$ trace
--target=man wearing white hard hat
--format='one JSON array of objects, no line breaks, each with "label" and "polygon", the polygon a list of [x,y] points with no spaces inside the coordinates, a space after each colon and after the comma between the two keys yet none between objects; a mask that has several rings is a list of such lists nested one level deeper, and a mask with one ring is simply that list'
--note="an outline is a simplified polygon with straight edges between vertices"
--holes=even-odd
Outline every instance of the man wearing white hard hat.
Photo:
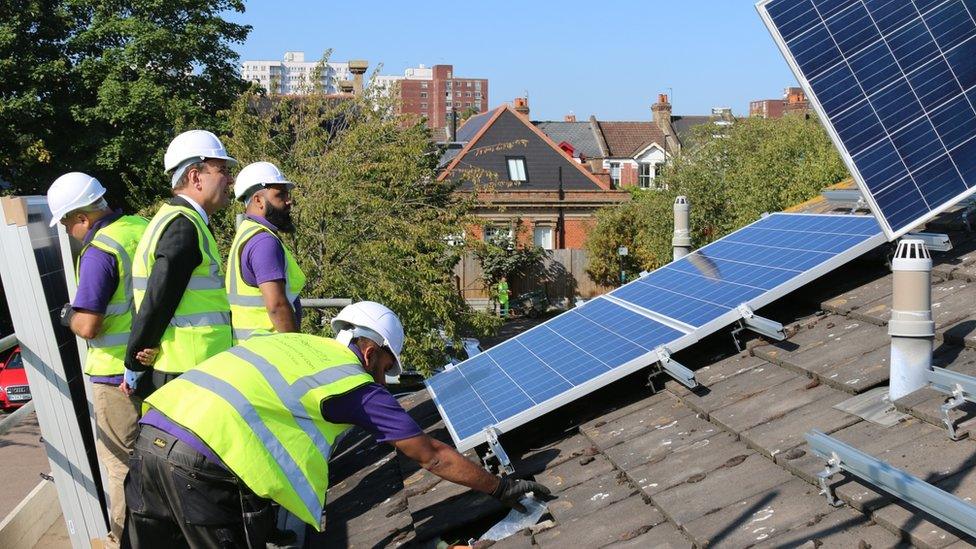
[{"label": "man wearing white hard hat", "polygon": [[291,190],[294,186],[275,165],[269,162],[256,162],[244,167],[237,176],[234,187],[235,197],[246,204],[245,217],[239,226],[230,249],[225,283],[231,308],[234,340],[238,342],[245,340],[257,331],[282,333],[299,331],[301,320],[300,296],[307,278],[289,249],[281,241],[279,233],[291,233],[295,229],[291,216],[292,201]]},{"label": "man wearing white hard hat", "polygon": [[[164,156],[165,171],[170,175],[173,198],[161,207],[150,223],[137,249],[133,264],[134,301],[136,312],[126,352],[126,388],[146,395],[209,357],[229,348],[232,343],[230,310],[224,286],[223,262],[209,225],[210,216],[229,205],[229,192],[234,180],[229,171],[237,162],[227,152],[218,137],[205,130],[190,130],[179,135],[171,142]],[[145,348],[158,348],[158,354],[151,368],[144,366],[136,355]],[[150,368],[153,375],[141,377]]]},{"label": "man wearing white hard hat", "polygon": [[329,479],[329,461],[337,438],[353,424],[362,428],[380,442],[387,442],[431,472],[447,480],[492,495],[503,504],[524,511],[519,500],[529,492],[545,498],[550,490],[538,483],[492,475],[448,445],[426,435],[383,385],[386,376],[398,373],[405,332],[396,314],[381,304],[367,301],[346,306],[332,321],[336,339],[293,333],[257,335],[193,368],[149,397],[125,490],[130,499],[129,539],[134,549],[150,547],[264,547],[271,525],[273,501],[321,532],[328,520],[323,514]]},{"label": "man wearing white hard hat", "polygon": [[106,190],[95,177],[79,172],[73,172],[60,176],[49,188],[47,197],[52,216],[51,227],[61,222],[70,236],[82,243],[75,271],[77,286],[76,298],[62,309],[61,323],[89,343],[84,370],[92,384],[93,407],[96,424],[96,452],[108,472],[107,489],[110,502],[110,530],[108,544],[115,547],[122,534],[125,514],[123,482],[128,470],[128,456],[135,442],[141,400],[117,390],[123,381],[126,344],[131,327],[133,307],[131,267],[137,245],[147,226],[148,220],[137,216],[125,216],[119,211],[111,209],[104,198]]}]

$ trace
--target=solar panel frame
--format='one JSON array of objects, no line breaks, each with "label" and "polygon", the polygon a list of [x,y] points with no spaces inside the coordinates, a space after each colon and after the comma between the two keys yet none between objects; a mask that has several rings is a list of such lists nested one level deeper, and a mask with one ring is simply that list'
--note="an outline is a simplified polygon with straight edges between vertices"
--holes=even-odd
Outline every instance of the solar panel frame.
[{"label": "solar panel frame", "polygon": [[[859,219],[874,221],[876,232],[842,252],[835,254],[827,260],[766,292],[744,303],[752,310],[757,310],[858,257],[884,243],[885,238],[873,217],[794,213],[774,213],[740,229],[744,230],[773,217],[805,217]],[[506,418],[490,426],[502,433],[507,432],[574,401],[600,388],[660,361],[656,350],[639,356],[528,409]],[[743,311],[736,307],[697,327],[678,321],[607,294],[590,301],[604,300],[646,317],[684,334],[658,347],[666,349],[668,353],[675,353],[732,324],[743,318]],[[435,388],[431,386],[431,380],[427,380],[426,387],[458,450],[463,452],[488,441],[484,430],[466,437],[459,436],[450,416],[446,413]],[[691,255],[705,251],[721,243],[721,239],[694,251]],[[516,338],[543,328],[544,324],[533,327]]]},{"label": "solar panel frame", "polygon": [[[962,98],[976,106],[976,81],[963,83],[954,71],[955,65],[948,65],[948,57],[951,53],[945,44],[953,44],[954,39],[947,30],[932,40],[937,49],[937,56],[906,68],[897,66],[900,75],[869,92],[855,77],[858,73],[852,65],[855,57],[880,44],[887,46],[894,60],[901,61],[887,40],[911,25],[914,19],[920,19],[925,26],[929,24],[923,17],[952,3],[941,0],[918,6],[920,2],[894,5],[892,11],[901,13],[885,13],[885,18],[874,18],[882,12],[870,10],[864,1],[854,0],[832,1],[817,0],[824,11],[817,14],[834,46],[841,54],[834,62],[841,64],[827,67],[831,52],[823,51],[815,57],[805,60],[807,71],[803,69],[787,42],[808,33],[804,40],[810,41],[808,51],[815,49],[817,36],[815,26],[793,28],[802,17],[795,17],[778,27],[766,7],[773,3],[779,3],[785,0],[762,0],[755,5],[760,16],[807,96],[812,106],[852,175],[862,194],[889,241],[894,240],[976,193],[976,171],[957,165],[953,154],[960,151],[943,144],[943,152],[920,161],[926,165],[917,169],[909,165],[894,145],[896,141],[893,134],[902,132],[902,136],[911,133],[903,128],[889,134],[883,120],[892,114],[884,109],[879,113],[869,98],[881,88],[889,88],[883,93],[892,95],[890,105],[898,100],[899,82],[909,86],[908,90],[926,110],[918,112],[922,122],[930,122],[935,131],[930,132],[938,140],[945,138],[935,125],[937,111],[947,108],[947,104]],[[813,65],[825,70],[816,76],[823,77],[843,65],[847,67],[859,91],[856,96],[865,103],[858,107],[859,101],[851,101],[846,105],[849,109],[838,117],[831,104],[825,104],[808,79],[808,73]],[[882,123],[876,128],[858,128],[859,134],[846,136],[853,143],[866,135],[878,137],[878,128],[884,134],[880,141],[872,141],[872,158],[866,158],[865,166],[872,164],[870,172],[864,174],[835,125],[835,118],[856,118],[858,109],[873,109]],[[863,6],[879,31],[878,36],[883,42],[873,43],[865,37],[843,44],[837,42],[826,21],[846,10],[853,14],[855,5]],[[925,70],[934,70],[940,58],[956,81],[962,93],[929,110],[927,104],[946,90],[932,89],[919,96],[916,87],[921,78],[916,70],[929,62],[933,65]],[[935,181],[942,177],[948,186],[951,180],[943,177],[950,172],[947,163],[951,165],[965,189],[960,192],[937,197],[934,207],[928,205],[922,188],[915,180],[916,174]],[[912,212],[925,211],[917,215],[896,219],[895,226],[882,209],[872,190],[867,178],[879,183],[879,195],[890,194],[891,203],[906,202],[905,210]],[[917,199],[896,193],[897,188],[904,188],[897,182],[905,177],[914,182],[919,195]],[[906,175],[890,181],[883,179],[891,176],[900,169],[894,164],[901,159],[905,163],[902,167]],[[968,126],[975,132],[967,138],[971,142],[965,147],[974,148],[973,138],[976,134],[976,111]],[[798,0],[795,7],[799,12],[804,9],[805,0]],[[919,157],[924,157],[926,149],[920,146]],[[819,9],[812,1],[808,4],[813,11]],[[916,207],[920,200],[924,208]],[[868,152],[867,147],[857,154]],[[931,139],[926,144],[935,143]]]}]

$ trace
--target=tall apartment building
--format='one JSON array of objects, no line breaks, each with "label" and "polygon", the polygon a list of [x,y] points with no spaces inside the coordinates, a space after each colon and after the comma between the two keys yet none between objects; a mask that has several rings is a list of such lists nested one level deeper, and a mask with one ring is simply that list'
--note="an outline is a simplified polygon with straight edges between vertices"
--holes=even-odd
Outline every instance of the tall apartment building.
[{"label": "tall apartment building", "polygon": [[790,87],[785,89],[783,99],[772,99],[758,100],[750,102],[750,116],[771,119],[780,118],[786,114],[793,113],[806,113],[810,111],[810,103],[802,88],[796,87]]},{"label": "tall apartment building", "polygon": [[437,65],[429,67],[421,66],[406,69],[403,77],[378,77],[377,82],[383,79],[384,85],[390,86],[394,81],[400,83],[401,112],[425,117],[430,128],[435,130],[448,128],[452,111],[460,113],[472,108],[477,114],[487,112],[489,101],[487,79],[454,76],[453,65]]},{"label": "tall apartment building", "polygon": [[[312,80],[318,61],[306,62],[304,52],[294,51],[284,53],[283,61],[247,60],[242,62],[241,76],[244,80],[256,82],[269,91],[284,94],[302,94],[314,89]],[[340,91],[338,82],[353,79],[353,73],[350,69],[350,62],[330,62],[325,65],[321,75],[322,90],[326,93],[336,93]]]}]

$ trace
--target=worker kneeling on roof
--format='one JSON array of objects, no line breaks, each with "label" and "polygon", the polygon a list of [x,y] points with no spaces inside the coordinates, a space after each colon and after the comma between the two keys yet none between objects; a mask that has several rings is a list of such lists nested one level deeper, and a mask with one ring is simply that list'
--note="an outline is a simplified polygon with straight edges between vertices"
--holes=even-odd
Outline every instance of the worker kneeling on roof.
[{"label": "worker kneeling on roof", "polygon": [[209,359],[156,391],[146,402],[148,406],[126,479],[130,538],[133,548],[187,546],[233,546],[263,548],[272,523],[271,502],[276,502],[307,523],[320,530],[328,480],[329,461],[336,438],[352,425],[361,426],[381,442],[388,442],[439,477],[497,497],[504,504],[519,508],[518,500],[529,491],[545,498],[550,490],[535,482],[495,477],[448,446],[426,435],[382,385],[386,375],[399,375],[404,332],[397,315],[376,302],[361,302],[345,307],[332,321],[336,339],[293,333],[256,336]]},{"label": "worker kneeling on roof", "polygon": [[238,228],[229,253],[225,284],[230,304],[234,340],[235,344],[247,339],[257,331],[285,333],[299,331],[301,320],[300,294],[307,278],[292,254],[281,241],[278,233],[291,233],[295,229],[291,216],[293,183],[287,180],[278,168],[270,162],[256,162],[245,167],[237,175],[234,188],[235,197],[246,204],[245,218]]},{"label": "worker kneeling on roof", "polygon": [[68,234],[83,244],[75,269],[77,292],[73,303],[65,304],[61,314],[61,323],[88,343],[84,372],[92,383],[93,408],[96,425],[96,454],[108,473],[107,485],[110,503],[108,547],[116,547],[122,534],[125,512],[122,486],[127,472],[128,458],[136,438],[141,399],[118,390],[123,381],[126,344],[132,324],[133,297],[131,264],[139,241],[148,224],[147,220],[138,216],[128,216],[110,208],[104,197],[106,190],[97,179],[81,172],[72,172],[57,178],[48,191],[47,196],[52,215],[51,227],[61,222]]}]

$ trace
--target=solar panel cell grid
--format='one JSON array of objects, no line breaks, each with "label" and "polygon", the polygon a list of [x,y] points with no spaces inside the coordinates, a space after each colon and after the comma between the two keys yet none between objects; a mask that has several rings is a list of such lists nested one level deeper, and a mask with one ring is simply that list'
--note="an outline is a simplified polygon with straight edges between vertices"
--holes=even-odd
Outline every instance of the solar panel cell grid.
[{"label": "solar panel cell grid", "polygon": [[730,315],[740,304],[755,304],[771,292],[797,284],[804,276],[880,235],[877,222],[872,217],[774,214],[766,217],[644,277],[610,293],[611,298],[598,298],[559,316],[427,380],[428,386],[459,447],[469,448],[485,428],[507,422],[528,421],[537,410],[552,407],[572,391],[583,390],[600,380],[605,384],[619,376],[623,366],[644,367],[657,360],[656,350],[663,345],[670,347],[690,334],[702,337]]},{"label": "solar panel cell grid", "polygon": [[822,109],[855,176],[890,238],[894,238],[976,191],[976,161],[972,160],[972,142],[976,136],[976,27],[974,0],[768,0],[758,5],[768,16],[772,32],[778,37],[786,55],[794,61],[799,78],[814,102]]}]

